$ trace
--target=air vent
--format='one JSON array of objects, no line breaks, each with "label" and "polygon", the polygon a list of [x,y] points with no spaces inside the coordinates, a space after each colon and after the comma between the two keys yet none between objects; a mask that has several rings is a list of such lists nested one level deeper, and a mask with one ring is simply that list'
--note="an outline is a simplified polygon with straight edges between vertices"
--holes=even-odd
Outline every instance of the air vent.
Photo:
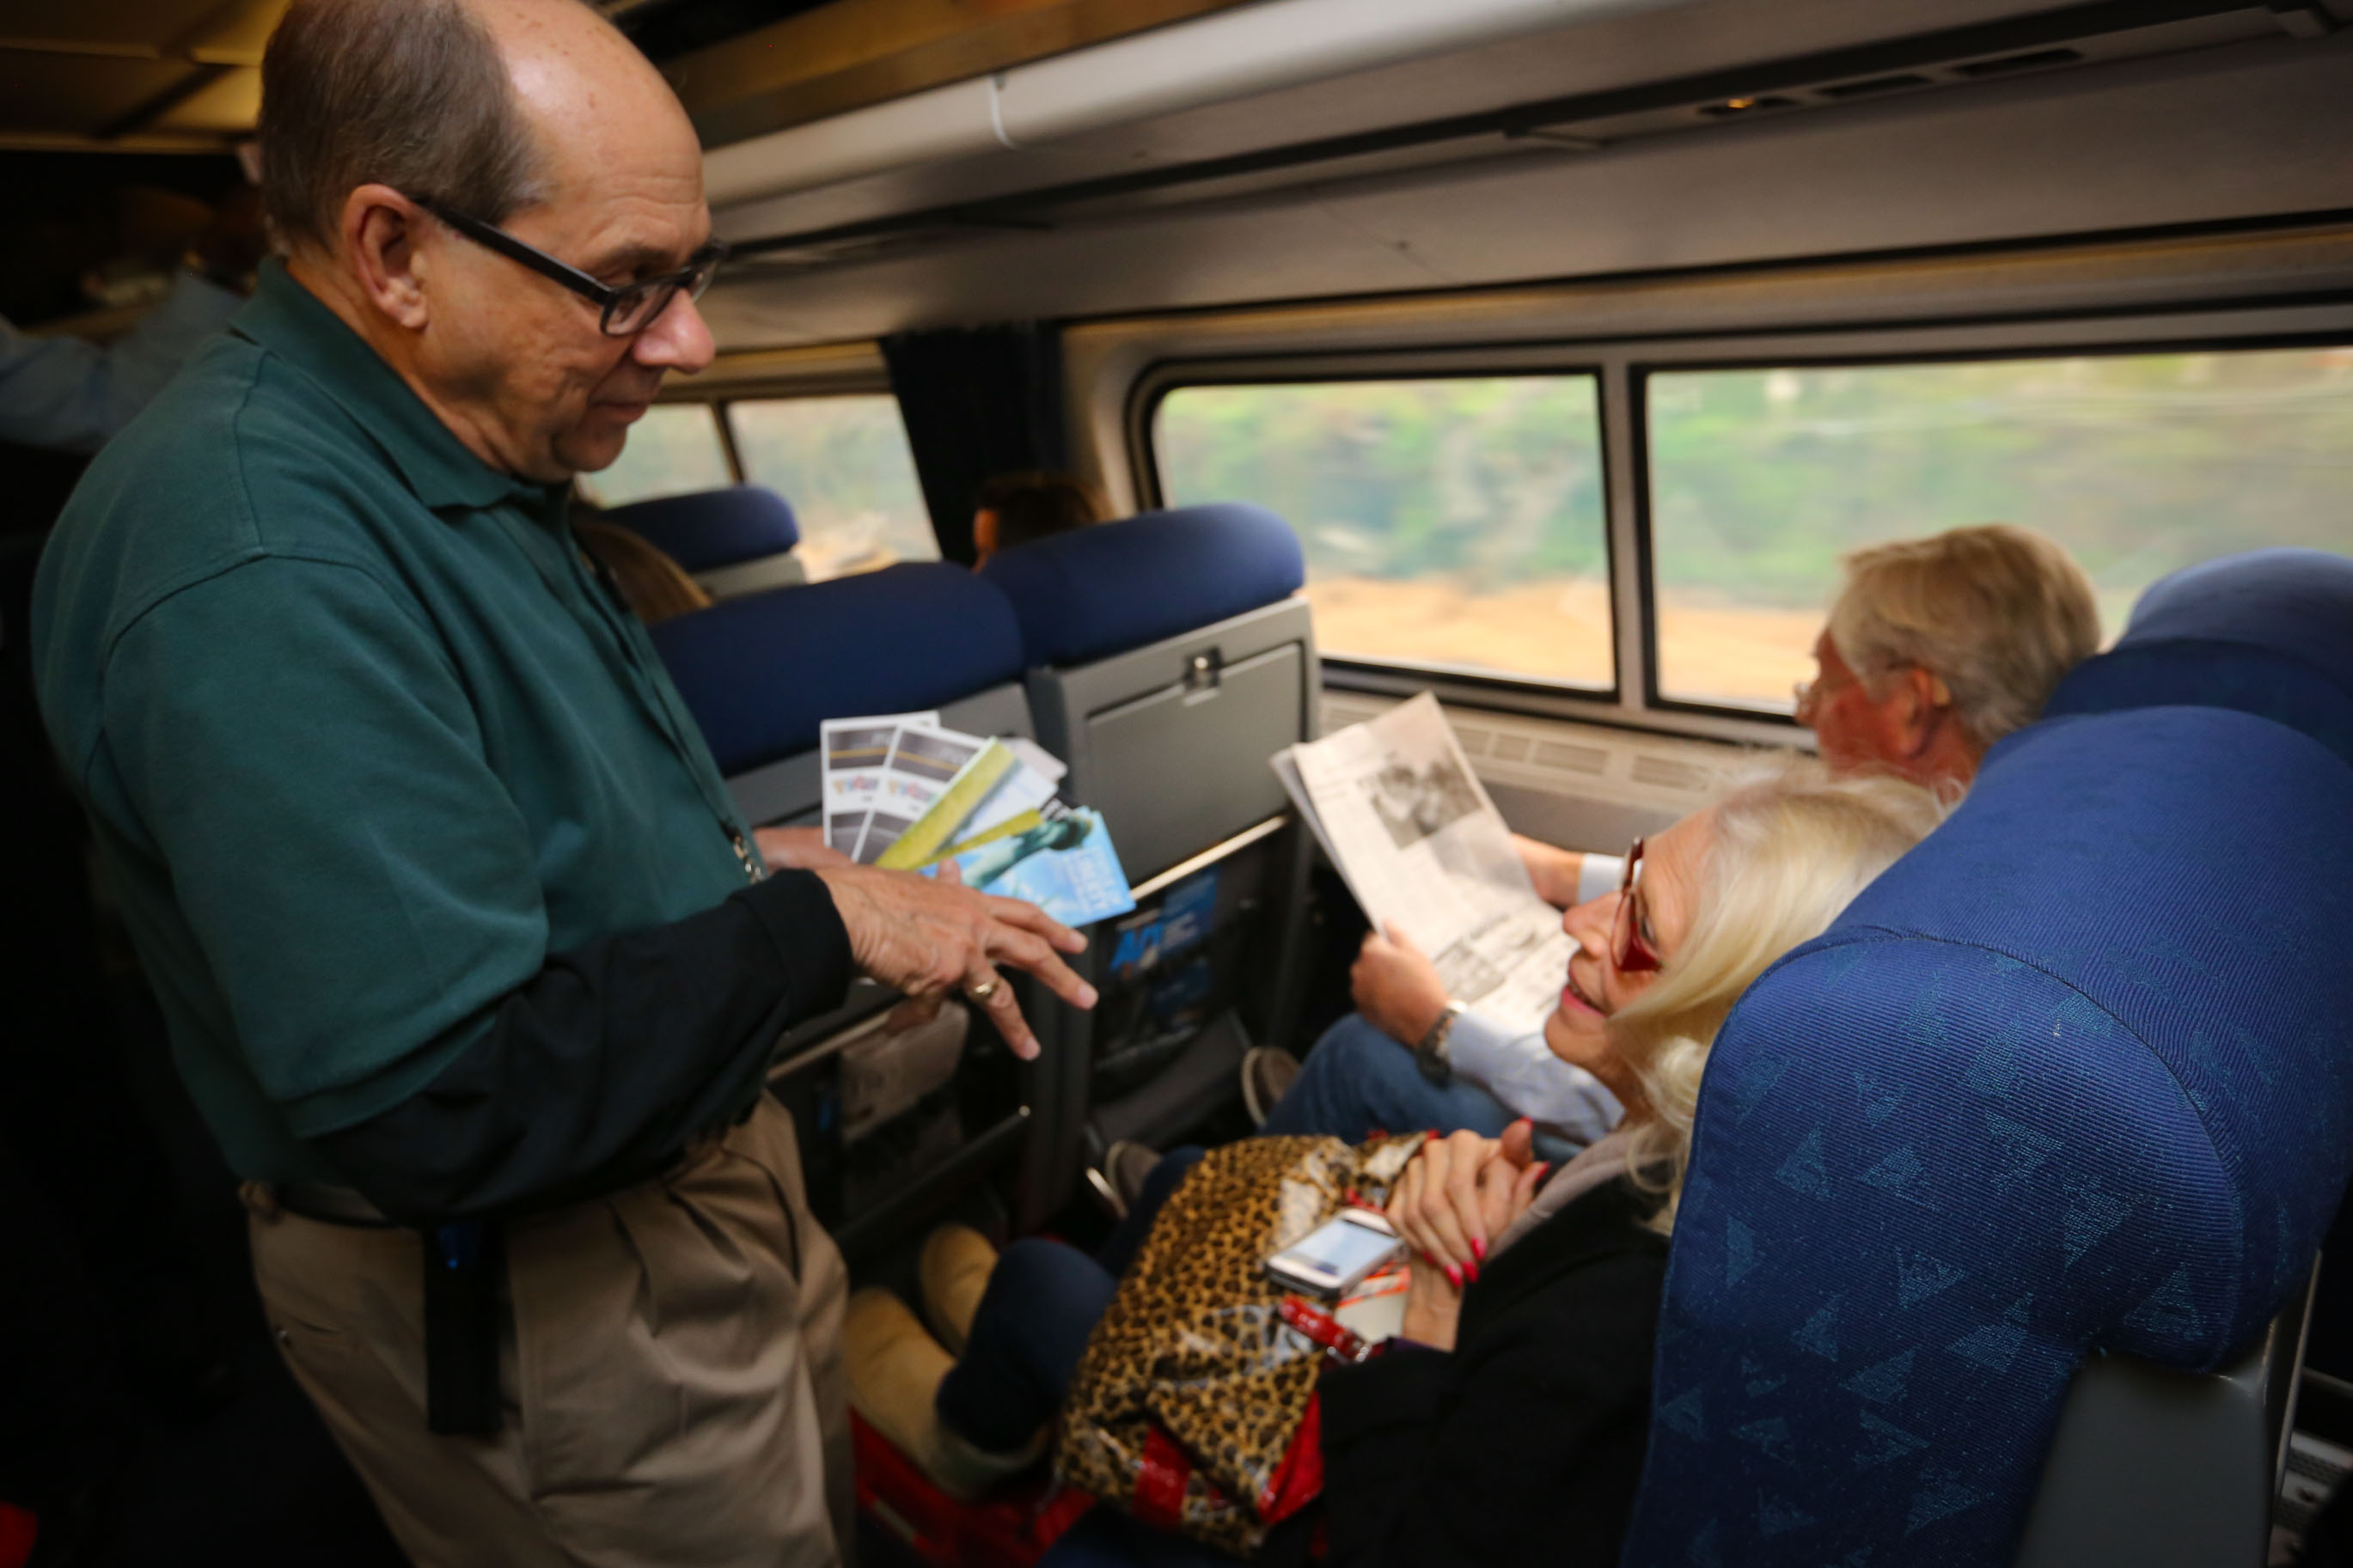
[{"label": "air vent", "polygon": [[1919,74],[1905,73],[1841,83],[1818,89],[1819,96],[1827,100],[1842,100],[1931,86],[1933,79]]},{"label": "air vent", "polygon": [[2057,47],[1975,61],[1954,68],[1956,74],[1969,79],[1986,78],[2082,62],[2086,57],[2073,48]]},{"label": "air vent", "polygon": [[1530,743],[1525,736],[1501,734],[1496,737],[1491,754],[1497,762],[1518,763],[1527,758]]},{"label": "air vent", "polygon": [[1640,755],[1634,762],[1630,775],[1635,783],[1690,792],[1704,792],[1711,782],[1705,772],[1697,766],[1652,755]]},{"label": "air vent", "polygon": [[1481,755],[1487,752],[1491,737],[1490,732],[1480,729],[1456,724],[1453,728],[1457,740],[1467,755]]},{"label": "air vent", "polygon": [[1600,749],[1545,742],[1536,748],[1536,760],[1542,766],[1599,776],[1607,770],[1608,752]]}]

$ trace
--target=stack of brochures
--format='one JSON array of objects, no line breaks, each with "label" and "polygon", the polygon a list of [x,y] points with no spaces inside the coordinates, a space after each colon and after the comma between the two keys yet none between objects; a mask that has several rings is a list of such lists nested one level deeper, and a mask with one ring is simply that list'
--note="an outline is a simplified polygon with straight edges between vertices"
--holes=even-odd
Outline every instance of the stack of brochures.
[{"label": "stack of brochures", "polygon": [[942,727],[935,711],[830,720],[822,726],[824,834],[828,846],[863,864],[931,872],[953,861],[965,884],[991,893],[1028,900],[1067,925],[1083,925],[1135,908],[1107,828],[1096,811],[1068,806],[1055,796],[1066,765],[1027,739],[978,737]]}]

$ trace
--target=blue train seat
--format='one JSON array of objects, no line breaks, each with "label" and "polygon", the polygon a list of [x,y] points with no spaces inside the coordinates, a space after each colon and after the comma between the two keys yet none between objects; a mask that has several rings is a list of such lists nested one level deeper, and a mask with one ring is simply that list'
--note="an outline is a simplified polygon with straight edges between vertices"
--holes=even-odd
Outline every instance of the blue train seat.
[{"label": "blue train seat", "polygon": [[1283,809],[1284,795],[1265,762],[1273,751],[1309,736],[1317,682],[1310,615],[1296,595],[1303,581],[1303,560],[1292,529],[1263,508],[1228,503],[1159,512],[1050,538],[995,555],[980,574],[1009,598],[1020,627],[1041,742],[1070,763],[1072,796],[1111,813],[1130,875],[1144,879]]},{"label": "blue train seat", "polygon": [[[1003,596],[963,569],[938,563],[910,563],[796,589],[737,598],[656,625],[649,634],[747,820],[758,826],[815,824],[821,816],[819,727],[827,718],[937,709],[944,724],[978,734],[1031,735],[1018,628]],[[1030,1168],[1039,1158],[1031,1110],[1067,1079],[1050,1027],[1039,1030],[1048,1048],[1038,1063],[1019,1064],[981,1038],[957,1004],[931,1027],[894,1035],[881,1026],[895,994],[861,980],[842,1010],[802,1024],[779,1041],[770,1081],[801,1122],[803,1164],[814,1208],[853,1258],[889,1243],[1002,1163],[1019,1160],[1024,1191],[1054,1178]],[[1034,1022],[1063,1010],[1042,989],[1018,978],[1025,1009]]]},{"label": "blue train seat", "polygon": [[819,807],[818,726],[828,718],[939,709],[943,723],[976,733],[1031,735],[1019,629],[1003,596],[959,567],[929,563],[902,564],[783,593],[750,595],[660,623],[649,634],[747,818],[761,826],[814,821]]},{"label": "blue train seat", "polygon": [[1303,834],[1286,826],[1287,799],[1267,760],[1278,749],[1314,736],[1320,684],[1301,549],[1288,524],[1262,508],[1224,503],[1155,512],[1033,542],[993,556],[980,575],[1008,596],[1021,628],[1029,700],[1040,742],[1071,764],[1064,793],[1103,812],[1143,908],[1089,955],[1107,997],[1095,1020],[1069,1020],[1089,1046],[1070,1055],[1092,1064],[1090,1081],[1072,1081],[1067,1102],[1088,1107],[1084,1138],[1099,1145],[1124,1136],[1162,1146],[1234,1093],[1234,1068],[1250,1039],[1284,1037],[1292,1013],[1309,850]]},{"label": "blue train seat", "polygon": [[2051,716],[2183,703],[2228,708],[2269,718],[2311,735],[2353,764],[2353,558],[2309,549],[2275,548],[2229,557],[2183,570],[2152,585],[2137,604],[2126,633],[2115,648],[2086,662],[2056,692],[2048,710]]},{"label": "blue train seat", "polygon": [[795,552],[801,535],[791,505],[778,493],[757,485],[746,484],[633,503],[607,510],[605,518],[640,535],[679,563],[714,599],[723,600],[807,582],[806,570]]},{"label": "blue train seat", "polygon": [[[2353,969],[2341,955],[2353,909],[2353,765],[2328,742],[2352,680],[2353,564],[2283,562],[2269,552],[2188,573],[2153,589],[2116,648],[2070,677],[2044,721],[1999,744],[1955,816],[1744,995],[1721,1034],[1699,1104],[1691,1181],[1674,1237],[1659,1344],[1650,1455],[1625,1562],[1638,1565],[2056,1563],[2084,1539],[2137,1539],[2147,1554],[2072,1560],[2259,1563],[2297,1309],[2353,1163]],[[2084,1458],[2108,1434],[2140,1429],[2153,1449],[2133,1485],[2116,1484],[2130,1450]],[[2273,701],[2243,670],[2293,668],[2291,703]],[[2183,1500],[2221,1498],[2227,1516],[2200,1521]],[[2185,1470],[2181,1453],[2221,1444],[2218,1462]],[[2240,1544],[2218,1558],[2216,1530]]]}]

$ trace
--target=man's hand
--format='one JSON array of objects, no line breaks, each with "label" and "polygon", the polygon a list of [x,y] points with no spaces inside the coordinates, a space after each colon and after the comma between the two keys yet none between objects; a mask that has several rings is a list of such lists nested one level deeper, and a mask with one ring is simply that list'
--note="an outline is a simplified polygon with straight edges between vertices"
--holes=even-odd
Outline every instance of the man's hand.
[{"label": "man's hand", "polygon": [[1537,893],[1546,903],[1564,910],[1577,905],[1584,856],[1580,852],[1567,850],[1514,833],[1512,842],[1525,867]]},{"label": "man's hand", "polygon": [[764,862],[772,869],[787,868],[816,869],[823,867],[853,865],[851,858],[827,846],[822,829],[814,827],[759,827],[754,835]]},{"label": "man's hand", "polygon": [[1095,1005],[1096,990],[1079,978],[1057,953],[1083,952],[1086,940],[1028,902],[980,893],[950,881],[928,879],[913,873],[845,864],[814,868],[828,888],[848,932],[854,960],[866,973],[917,1000],[935,1002],[956,991],[983,1006],[1017,1057],[1036,1058],[1040,1047],[996,965],[1001,963],[1034,974],[1064,1001],[1083,1008]]},{"label": "man's hand", "polygon": [[1352,997],[1359,1013],[1385,1033],[1409,1047],[1418,1046],[1446,1008],[1449,997],[1433,963],[1392,923],[1386,933],[1367,933],[1351,972]]}]

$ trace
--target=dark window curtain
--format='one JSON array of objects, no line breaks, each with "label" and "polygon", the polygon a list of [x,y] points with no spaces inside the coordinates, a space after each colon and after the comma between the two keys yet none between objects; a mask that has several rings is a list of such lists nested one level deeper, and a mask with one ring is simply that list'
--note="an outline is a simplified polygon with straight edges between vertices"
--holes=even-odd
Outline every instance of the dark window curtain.
[{"label": "dark window curtain", "polygon": [[1049,323],[911,332],[885,338],[881,344],[903,418],[927,507],[944,559],[968,564],[975,559],[971,528],[976,491],[984,479],[1010,471],[1067,468],[1068,456],[1059,328]]}]

